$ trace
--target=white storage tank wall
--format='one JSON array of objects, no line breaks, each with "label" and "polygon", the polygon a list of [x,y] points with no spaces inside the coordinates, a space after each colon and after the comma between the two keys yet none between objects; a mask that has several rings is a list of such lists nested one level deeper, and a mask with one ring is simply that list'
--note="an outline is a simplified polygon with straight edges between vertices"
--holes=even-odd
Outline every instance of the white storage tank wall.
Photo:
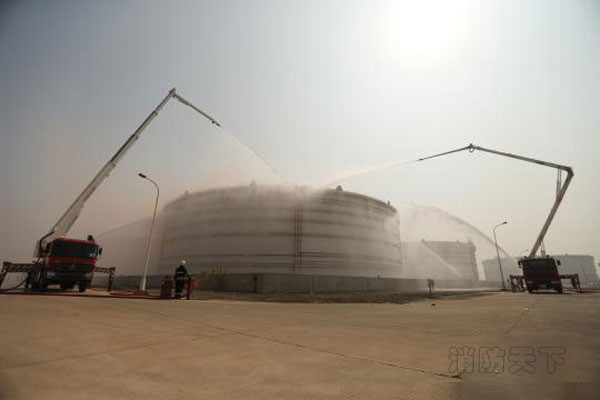
[{"label": "white storage tank wall", "polygon": [[293,260],[293,241],[289,239],[293,234],[293,215],[290,211],[296,203],[293,193],[250,186],[235,188],[213,190],[191,194],[177,200],[165,207],[165,227],[162,233],[162,249],[161,266],[170,267],[180,259],[185,257],[190,268],[226,267],[231,272],[249,272],[247,267],[252,267],[254,272],[290,272],[283,269],[291,267]]},{"label": "white storage tank wall", "polygon": [[199,272],[207,268],[225,268],[230,272],[264,272],[359,276],[399,277],[402,272],[397,213],[393,207],[381,201],[358,194],[336,190],[314,191],[288,188],[250,185],[246,187],[219,189],[190,194],[176,200],[164,208],[165,224],[163,229],[160,267],[166,271],[184,257],[192,272]]},{"label": "white storage tank wall", "polygon": [[329,190],[307,198],[302,206],[301,257],[301,273],[348,276],[399,276],[401,271],[401,260],[399,243],[398,220],[395,210],[390,206],[378,200],[355,193]]}]

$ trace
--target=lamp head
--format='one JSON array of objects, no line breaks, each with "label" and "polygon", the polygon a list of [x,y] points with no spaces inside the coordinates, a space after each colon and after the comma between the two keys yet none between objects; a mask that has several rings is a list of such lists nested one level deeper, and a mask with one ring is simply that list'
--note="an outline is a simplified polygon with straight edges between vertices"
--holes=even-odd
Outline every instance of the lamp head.
[{"label": "lamp head", "polygon": [[144,174],[140,172],[139,171],[138,176],[140,176],[142,178],[146,178],[148,177]]}]

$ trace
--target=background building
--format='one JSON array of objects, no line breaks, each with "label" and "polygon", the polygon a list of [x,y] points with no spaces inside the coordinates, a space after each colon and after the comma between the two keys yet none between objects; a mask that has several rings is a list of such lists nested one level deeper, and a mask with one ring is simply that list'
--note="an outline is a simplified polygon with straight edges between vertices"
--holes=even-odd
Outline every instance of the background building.
[{"label": "background building", "polygon": [[423,240],[421,243],[440,257],[445,262],[451,266],[455,270],[456,270],[462,279],[477,281],[479,280],[476,257],[476,247],[472,242],[450,241],[427,241]]},{"label": "background building", "polygon": [[552,255],[562,263],[559,267],[559,272],[562,274],[572,274],[577,273],[582,284],[600,281],[595,265],[594,257],[590,255],[575,255],[565,254],[563,255]]},{"label": "background building", "polygon": [[[482,260],[482,263],[485,275],[486,280],[490,281],[501,282],[500,271],[498,262],[498,258],[488,259]],[[522,275],[522,271],[518,267],[516,258],[502,257],[500,259],[505,282],[509,277],[509,275]]]}]

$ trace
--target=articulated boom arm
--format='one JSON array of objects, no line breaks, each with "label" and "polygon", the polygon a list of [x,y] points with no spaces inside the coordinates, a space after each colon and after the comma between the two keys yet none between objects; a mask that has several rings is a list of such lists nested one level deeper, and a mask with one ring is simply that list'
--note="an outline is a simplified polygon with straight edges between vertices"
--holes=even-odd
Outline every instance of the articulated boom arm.
[{"label": "articulated boom arm", "polygon": [[567,174],[566,180],[561,185],[560,178],[559,181],[555,201],[545,222],[530,252],[529,257],[534,257],[541,246],[543,242],[544,238],[560,204],[561,203],[574,175],[572,168],[567,166],[562,165],[513,154],[485,148],[471,144],[470,145],[457,149],[427,157],[422,158],[416,161],[421,161],[466,150],[470,152],[477,150],[511,158],[557,169],[559,172],[559,179],[560,177],[560,172],[565,171]]},{"label": "articulated boom arm", "polygon": [[114,155],[102,168],[80,194],[55,224],[49,232],[38,241],[35,252],[35,257],[43,256],[47,244],[56,238],[66,234],[78,218],[86,202],[95,191],[108,176],[118,163],[139,138],[141,134],[169,101],[174,98],[183,104],[192,108],[214,124],[220,127],[219,123],[207,114],[177,94],[175,88],[172,88],[167,95],[134,132]]}]

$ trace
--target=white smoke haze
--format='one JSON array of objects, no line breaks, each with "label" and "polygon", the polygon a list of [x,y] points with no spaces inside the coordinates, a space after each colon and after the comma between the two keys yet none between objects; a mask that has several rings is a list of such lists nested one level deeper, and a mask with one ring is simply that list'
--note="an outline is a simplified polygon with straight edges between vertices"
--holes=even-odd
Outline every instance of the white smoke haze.
[{"label": "white smoke haze", "polygon": [[[167,114],[166,122],[157,122],[131,152],[131,159],[124,160],[91,199],[71,233],[72,237],[82,237],[89,233],[95,234],[106,249],[101,264],[118,267],[118,274],[134,275],[141,274],[147,246],[149,223],[155,192],[150,185],[136,177],[137,171],[148,173],[161,185],[160,209],[183,194],[213,189],[247,185],[251,182],[258,184],[278,184],[289,181],[267,158],[245,144],[235,136],[213,127],[185,133],[190,143],[174,143],[166,150],[154,136],[165,135],[166,130],[179,128],[179,122],[169,119]],[[419,244],[420,240],[472,242],[476,247],[477,266],[480,279],[485,278],[480,260],[494,257],[493,243],[490,238],[470,224],[439,209],[414,205],[399,208],[400,225],[398,242],[402,248],[403,265],[399,265],[396,277],[457,279],[462,277],[453,266],[427,247]],[[51,181],[57,184],[63,199],[70,193],[78,193],[78,171],[52,162],[50,158],[44,171],[52,176]],[[83,154],[72,139],[72,134],[55,134],[56,139],[47,145],[54,157],[65,158],[71,153]],[[335,183],[359,176],[374,174],[378,171],[413,163],[413,161],[388,163],[369,167],[353,168],[337,176]],[[161,225],[163,215],[160,211],[150,264],[150,273],[158,273],[161,254]],[[139,156],[143,152],[157,155],[150,168],[143,168]],[[121,190],[124,185],[129,187],[128,193]],[[25,246],[23,250],[30,251],[30,246]]]},{"label": "white smoke haze", "polygon": [[[403,240],[407,241],[418,242],[423,240],[428,241],[452,241],[470,242],[475,244],[478,273],[481,280],[485,277],[482,260],[496,258],[495,242],[490,237],[463,219],[439,208],[412,203],[408,204],[404,203],[399,209]],[[499,246],[500,255],[511,260],[516,264],[515,258]],[[421,258],[423,251],[419,254]]]},{"label": "white smoke haze", "polygon": [[[454,279],[473,280],[486,278],[480,260],[494,258],[494,242],[478,229],[462,219],[437,208],[409,203],[404,204],[383,220],[383,231],[371,231],[352,226],[356,218],[349,215],[340,220],[341,224],[349,223],[348,227],[332,225],[326,229],[327,214],[311,214],[312,201],[337,191],[275,185],[262,185],[253,183],[249,185],[214,188],[201,191],[184,193],[159,212],[153,240],[149,268],[149,274],[168,274],[181,258],[186,258],[191,271],[197,273],[212,268],[224,268],[230,272],[255,272],[318,273],[376,277]],[[140,275],[143,270],[148,238],[150,219],[146,218],[105,232],[98,237],[105,249],[102,262],[105,266],[115,266],[120,275]],[[295,209],[299,206],[304,209],[299,228],[304,246],[299,254],[312,254],[310,248],[350,255],[357,254],[347,260],[348,267],[337,270],[327,269],[327,263],[334,260],[298,263],[297,267],[291,268],[291,239],[280,239],[269,234],[291,235]],[[394,261],[382,251],[359,246],[372,241],[387,240],[399,257]],[[440,253],[425,242],[446,243],[451,247],[456,247],[460,257],[449,257]],[[382,264],[378,267],[350,268],[351,264],[360,263],[361,257],[382,256]],[[329,245],[327,235],[359,235],[360,242],[339,240]],[[472,268],[468,252],[462,251],[471,242],[474,246],[476,276],[468,273]],[[269,269],[262,264],[267,254],[282,252],[290,254],[275,257],[272,265]],[[194,237],[202,238],[191,253],[186,241]],[[195,199],[205,199],[208,203],[204,205]],[[219,196],[219,201],[214,204],[214,196]],[[189,221],[203,219],[203,223]],[[390,236],[381,236],[388,231]]]},{"label": "white smoke haze", "polygon": [[[422,23],[397,25],[407,14],[391,3],[335,2],[324,8],[319,2],[275,2],[265,9],[248,2],[150,2],[141,7],[111,2],[88,2],[77,7],[51,2],[9,2],[0,16],[0,53],[4,55],[0,115],[0,260],[29,261],[35,241],[47,232],[82,189],[172,87],[223,125],[224,132],[184,105],[171,101],[87,204],[69,235],[76,238],[99,233],[152,216],[155,188],[136,176],[140,170],[160,184],[159,209],[185,192],[250,184],[304,184],[314,187],[337,180],[344,188],[398,204],[409,201],[432,205],[460,217],[490,237],[492,226],[506,219],[510,223],[497,232],[502,245],[513,255],[519,255],[533,243],[553,202],[555,170],[488,155],[462,154],[404,166],[395,164],[463,146],[471,143],[572,166],[576,176],[548,233],[545,246],[550,253],[599,254],[596,228],[600,223],[595,209],[600,202],[598,158],[600,115],[595,106],[600,100],[596,77],[600,66],[597,14],[570,1],[548,7],[540,1],[526,8],[502,1],[474,3],[459,24],[462,34],[447,42],[448,35],[426,35],[447,47],[425,46]],[[493,258],[490,243],[463,227],[440,237],[444,240],[474,241],[478,259]],[[401,220],[401,234],[418,241],[446,230],[411,236]],[[539,23],[515,25],[514,14]],[[421,49],[406,48],[406,37],[423,45]],[[420,34],[400,37],[409,28]],[[227,132],[253,148],[248,150]],[[549,62],[550,55],[565,62]],[[448,13],[448,23],[457,15]]]},{"label": "white smoke haze", "polygon": [[[83,237],[89,233],[95,234],[106,248],[101,265],[118,267],[118,274],[139,274],[143,269],[149,221],[155,193],[152,186],[136,177],[138,170],[147,173],[161,185],[160,209],[183,194],[213,189],[247,185],[252,182],[263,185],[278,184],[288,180],[267,158],[232,136],[214,128],[185,133],[191,143],[174,143],[166,150],[155,137],[164,134],[166,130],[179,128],[179,122],[166,118],[167,122],[157,123],[131,152],[132,158],[124,160],[91,199],[70,235],[74,237]],[[485,276],[480,260],[495,258],[493,241],[473,225],[438,208],[409,204],[404,201],[399,209],[399,242],[402,249],[403,265],[398,265],[397,277],[455,279],[462,277],[455,267],[427,247],[419,244],[420,240],[472,242],[475,246],[478,275],[482,280]],[[43,170],[54,177],[50,180],[59,186],[62,200],[71,192],[74,197],[80,188],[76,188],[82,179],[78,170],[53,163],[48,158],[48,167]],[[377,176],[376,172],[398,167],[415,161],[387,163],[370,167],[352,168],[339,176],[334,182],[365,175],[367,180]],[[54,157],[65,158],[70,152],[82,154],[69,134],[57,135],[56,140],[48,145]],[[158,264],[161,256],[160,227],[153,242],[150,272],[160,272]],[[144,166],[139,157],[142,151],[156,155],[150,168]],[[25,245],[21,255],[31,251],[31,245]],[[163,215],[159,211],[159,222]]]}]

